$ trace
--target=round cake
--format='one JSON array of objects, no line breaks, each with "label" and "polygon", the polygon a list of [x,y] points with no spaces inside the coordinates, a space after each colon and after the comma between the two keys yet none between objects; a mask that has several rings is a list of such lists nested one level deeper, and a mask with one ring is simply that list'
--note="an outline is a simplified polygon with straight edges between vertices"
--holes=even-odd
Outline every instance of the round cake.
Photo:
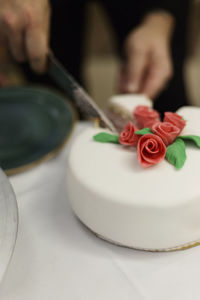
[{"label": "round cake", "polygon": [[[121,145],[100,143],[94,141],[93,136],[98,133],[107,130],[97,129],[92,124],[74,140],[68,159],[67,176],[67,186],[69,198],[73,209],[78,218],[91,230],[100,237],[116,244],[137,249],[153,251],[166,251],[183,249],[200,243],[200,187],[199,183],[200,173],[200,150],[192,144],[187,145],[187,159],[182,169],[178,170],[166,160],[149,168],[142,168],[138,161],[135,147],[126,148]],[[200,108],[190,107],[184,107],[177,112],[188,122],[182,134],[200,135]],[[130,110],[134,109],[134,102]]]}]

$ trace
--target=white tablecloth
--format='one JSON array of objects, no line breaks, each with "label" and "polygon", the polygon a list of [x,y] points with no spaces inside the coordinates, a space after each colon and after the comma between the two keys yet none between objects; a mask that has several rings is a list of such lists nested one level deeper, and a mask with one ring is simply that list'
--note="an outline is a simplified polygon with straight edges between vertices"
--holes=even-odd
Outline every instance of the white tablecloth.
[{"label": "white tablecloth", "polygon": [[[69,144],[56,158],[25,173],[10,178],[18,199],[20,221],[18,238],[13,258],[0,288],[0,300],[7,300],[131,300],[194,300],[200,298],[200,246],[184,251],[165,253],[151,253],[122,248],[112,245],[97,238],[80,223],[73,214],[68,202],[65,182],[66,160]],[[85,125],[79,125],[75,131],[75,136]]]}]

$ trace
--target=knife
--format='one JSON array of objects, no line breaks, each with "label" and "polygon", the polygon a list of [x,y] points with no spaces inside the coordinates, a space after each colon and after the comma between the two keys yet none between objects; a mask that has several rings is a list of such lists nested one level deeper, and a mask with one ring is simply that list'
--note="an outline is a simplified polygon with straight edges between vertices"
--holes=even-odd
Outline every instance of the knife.
[{"label": "knife", "polygon": [[93,119],[98,118],[101,126],[106,127],[113,132],[117,133],[117,131],[114,125],[108,118],[105,114],[88,94],[79,84],[73,77],[63,66],[55,57],[51,52],[48,55],[49,66],[48,64],[48,74],[66,93],[75,103],[78,108],[82,113],[88,117],[93,118]]}]

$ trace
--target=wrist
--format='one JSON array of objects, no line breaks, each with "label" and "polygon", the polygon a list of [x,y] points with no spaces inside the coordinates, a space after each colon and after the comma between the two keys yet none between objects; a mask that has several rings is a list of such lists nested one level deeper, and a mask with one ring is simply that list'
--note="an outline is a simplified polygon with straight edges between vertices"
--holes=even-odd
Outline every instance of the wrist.
[{"label": "wrist", "polygon": [[171,14],[164,10],[155,10],[157,11],[152,11],[147,14],[143,19],[142,24],[149,27],[151,29],[155,30],[159,32],[163,35],[168,39],[170,39],[173,33],[175,25],[175,19]]}]

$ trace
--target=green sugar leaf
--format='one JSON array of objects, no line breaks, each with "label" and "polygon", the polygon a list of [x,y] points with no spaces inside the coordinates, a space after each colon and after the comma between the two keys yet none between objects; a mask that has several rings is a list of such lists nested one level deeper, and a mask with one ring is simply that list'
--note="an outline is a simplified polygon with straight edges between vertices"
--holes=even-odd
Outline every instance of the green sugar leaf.
[{"label": "green sugar leaf", "polygon": [[175,166],[175,168],[179,170],[180,169],[182,168],[186,160],[186,156],[185,145],[184,141],[180,138],[177,138],[174,143],[167,147],[166,155],[165,157],[171,164]]},{"label": "green sugar leaf", "polygon": [[153,133],[150,128],[144,128],[140,130],[135,132],[135,134],[139,135],[152,134]]},{"label": "green sugar leaf", "polygon": [[105,143],[115,143],[119,144],[119,135],[113,135],[108,133],[102,132],[98,134],[94,136],[93,135],[93,139],[98,142]]},{"label": "green sugar leaf", "polygon": [[187,140],[190,141],[194,142],[197,147],[200,148],[200,136],[192,135],[187,135],[183,136],[179,136],[179,138],[180,138],[187,141]]}]

